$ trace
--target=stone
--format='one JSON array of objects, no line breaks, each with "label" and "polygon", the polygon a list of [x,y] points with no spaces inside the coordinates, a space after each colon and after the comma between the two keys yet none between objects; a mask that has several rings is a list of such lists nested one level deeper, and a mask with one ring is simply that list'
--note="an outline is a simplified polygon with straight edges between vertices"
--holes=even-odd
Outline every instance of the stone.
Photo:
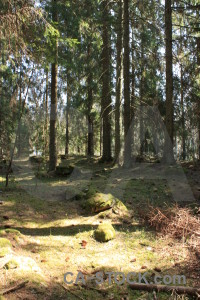
[{"label": "stone", "polygon": [[100,242],[108,242],[110,240],[114,239],[116,234],[115,231],[115,230],[111,224],[109,223],[103,223],[105,224],[100,224],[96,230],[95,229],[94,235],[95,239]]},{"label": "stone", "polygon": [[96,193],[96,194],[87,200],[85,204],[85,208],[90,211],[90,212],[95,213],[101,212],[109,209],[112,208],[115,203],[115,198],[110,194]]},{"label": "stone", "polygon": [[4,265],[4,268],[8,270],[11,269],[17,269],[15,268],[19,267],[18,261],[17,263],[13,258],[12,260],[11,260]]},{"label": "stone", "polygon": [[6,236],[8,234],[12,234],[18,236],[22,235],[21,234],[18,230],[10,228],[6,228],[8,229],[4,229],[0,230],[0,236]]},{"label": "stone", "polygon": [[105,194],[97,192],[96,193],[84,202],[82,206],[84,208],[90,212],[95,213],[99,213],[107,210],[112,208],[113,212],[116,214],[123,214],[128,212],[128,211],[125,205],[118,199],[111,194]]}]

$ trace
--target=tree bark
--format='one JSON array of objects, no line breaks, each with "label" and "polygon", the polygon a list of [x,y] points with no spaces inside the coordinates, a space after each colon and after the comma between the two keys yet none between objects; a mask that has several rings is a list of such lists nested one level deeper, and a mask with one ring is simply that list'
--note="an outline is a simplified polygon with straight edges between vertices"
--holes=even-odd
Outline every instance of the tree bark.
[{"label": "tree bark", "polygon": [[[144,125],[143,114],[144,96],[144,83],[145,79],[144,74],[145,69],[144,68],[144,26],[142,23],[141,41],[141,66],[140,83],[140,156],[142,157],[144,153],[144,145],[145,141],[144,132]],[[142,6],[142,12],[143,12],[143,4]],[[143,13],[142,13],[142,17],[143,17]]]},{"label": "tree bark", "polygon": [[130,131],[131,117],[130,96],[130,60],[129,56],[130,52],[129,45],[129,0],[124,0],[124,60],[123,58],[124,66],[124,166],[126,167],[130,167],[131,161],[131,129]]},{"label": "tree bark", "polygon": [[132,21],[132,37],[131,50],[132,66],[131,83],[131,133],[132,143],[131,147],[133,151],[134,145],[134,120],[135,114],[134,116],[135,98],[135,47],[134,34],[133,30],[135,25],[134,18]]},{"label": "tree bark", "polygon": [[[198,123],[197,127],[198,125],[198,158],[200,161],[200,98],[198,98],[197,111],[198,109],[197,113]],[[198,37],[197,40],[197,64],[200,69],[200,37]],[[198,74],[200,74],[200,71],[198,71]]]},{"label": "tree bark", "polygon": [[181,116],[182,138],[182,159],[185,160],[186,158],[186,150],[185,133],[185,119],[184,102],[184,94],[183,77],[183,71],[182,62],[181,64]]},{"label": "tree bark", "polygon": [[68,157],[69,153],[69,117],[70,109],[71,93],[71,78],[69,73],[67,73],[67,97],[66,114],[66,124],[65,141],[65,156]]},{"label": "tree bark", "polygon": [[165,138],[164,155],[163,160],[167,163],[173,163],[174,161],[173,146],[173,66],[172,45],[172,13],[171,0],[165,0],[165,27],[166,49],[166,55],[165,53],[166,59],[166,131]]},{"label": "tree bark", "polygon": [[46,73],[46,92],[44,98],[45,98],[44,101],[45,116],[44,125],[44,149],[43,153],[44,151],[44,156],[46,157],[48,150],[48,136],[47,138],[48,130],[48,66],[45,71]]},{"label": "tree bark", "polygon": [[102,108],[103,130],[103,152],[102,161],[106,161],[108,162],[112,160],[111,149],[111,106],[110,83],[110,50],[109,27],[109,9],[108,4],[109,6],[108,0],[103,0],[102,3],[102,18],[103,22],[102,37],[103,42],[102,57],[102,100],[101,104]]},{"label": "tree bark", "polygon": [[115,161],[117,161],[120,153],[121,142],[120,139],[120,107],[122,99],[122,69],[123,71],[122,64],[122,52],[123,44],[122,23],[122,0],[119,0],[118,5],[118,9],[117,28],[116,27],[117,35],[117,42],[116,44],[117,52],[116,81],[116,93],[115,114]]},{"label": "tree bark", "polygon": [[[54,44],[54,50],[53,48],[54,57],[54,62],[52,63],[51,70],[51,103],[50,124],[50,133],[49,154],[50,154],[49,161],[49,171],[54,171],[56,167],[57,161],[57,150],[56,135],[56,131],[57,111],[57,87],[58,67],[58,41],[56,37]],[[52,0],[53,8],[52,14],[52,18],[53,22],[58,22],[57,5],[57,0]]]},{"label": "tree bark", "polygon": [[88,112],[87,116],[88,122],[88,143],[87,152],[88,156],[93,156],[94,154],[94,142],[93,123],[93,119],[91,111],[92,111],[93,101],[93,96],[92,79],[93,81],[92,71],[90,67],[91,48],[91,44],[89,42],[88,47],[88,78],[87,82],[88,96],[87,94],[88,100]]},{"label": "tree bark", "polygon": [[[21,57],[20,73],[20,77],[19,92],[19,115],[21,114],[22,104],[22,55]],[[20,157],[21,155],[21,145],[22,147],[21,142],[22,142],[21,139],[21,119],[20,121],[18,135],[17,150],[17,156]]]}]

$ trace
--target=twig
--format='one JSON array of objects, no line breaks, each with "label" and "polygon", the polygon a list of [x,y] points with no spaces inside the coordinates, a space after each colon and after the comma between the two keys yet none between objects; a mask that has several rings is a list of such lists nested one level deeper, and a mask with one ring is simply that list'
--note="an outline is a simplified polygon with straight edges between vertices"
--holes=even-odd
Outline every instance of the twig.
[{"label": "twig", "polygon": [[0,295],[3,295],[13,292],[22,288],[30,281],[27,280],[25,281],[24,281],[10,288],[4,290],[0,292]]}]

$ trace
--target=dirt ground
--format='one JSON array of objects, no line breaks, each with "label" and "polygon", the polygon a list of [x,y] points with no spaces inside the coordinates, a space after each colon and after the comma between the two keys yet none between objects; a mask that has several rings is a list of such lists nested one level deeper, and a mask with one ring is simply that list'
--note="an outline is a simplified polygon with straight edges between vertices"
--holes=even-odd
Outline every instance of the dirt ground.
[{"label": "dirt ground", "polygon": [[[86,299],[127,299],[190,299],[186,296],[180,296],[162,293],[150,293],[131,290],[127,282],[117,286],[112,275],[110,285],[108,272],[138,273],[147,273],[148,282],[152,282],[155,275],[164,276],[184,275],[187,280],[186,286],[199,286],[200,278],[200,255],[191,249],[186,238],[176,239],[163,235],[141,222],[139,211],[145,209],[150,205],[161,207],[172,206],[176,200],[174,196],[167,178],[157,175],[152,178],[152,170],[149,166],[144,168],[136,166],[127,171],[122,168],[114,168],[110,165],[100,164],[95,160],[88,160],[82,157],[71,160],[78,169],[67,178],[53,177],[36,178],[35,173],[40,166],[31,164],[27,159],[15,161],[13,173],[10,179],[10,186],[6,189],[3,174],[0,180],[0,238],[7,238],[11,243],[11,247],[5,255],[0,256],[0,292],[21,282],[28,281],[24,287],[4,295],[4,299]],[[125,204],[130,214],[125,217],[109,210],[103,213],[89,214],[84,209],[82,205],[84,199],[79,200],[74,196],[91,187],[96,188],[102,193],[111,193]],[[184,180],[192,190],[194,198],[187,203],[180,200],[178,204],[182,206],[192,206],[197,212],[197,218],[199,218],[198,211],[200,200],[200,164],[184,163],[181,168],[184,172]],[[111,223],[116,230],[116,238],[106,243],[100,243],[94,239],[94,231],[98,225],[107,222]],[[63,277],[66,272],[74,273],[72,284],[66,284]],[[98,272],[102,272],[104,280],[102,284],[98,285],[93,277]],[[80,271],[84,275],[85,285],[80,281],[75,284],[76,276]],[[11,267],[5,267],[9,261],[15,261]],[[184,192],[180,189],[179,196]]]}]

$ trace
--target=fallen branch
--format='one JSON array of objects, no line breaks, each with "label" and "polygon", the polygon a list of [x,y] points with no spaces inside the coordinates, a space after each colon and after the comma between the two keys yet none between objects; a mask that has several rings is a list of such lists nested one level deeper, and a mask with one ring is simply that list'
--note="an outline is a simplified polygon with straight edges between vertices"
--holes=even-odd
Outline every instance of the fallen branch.
[{"label": "fallen branch", "polygon": [[27,280],[25,281],[24,281],[10,288],[4,290],[0,292],[0,295],[3,295],[13,292],[22,288],[30,281]]},{"label": "fallen branch", "polygon": [[176,291],[177,294],[187,294],[192,296],[196,296],[200,294],[200,288],[195,288],[179,286],[180,287],[174,286],[167,286],[163,285],[149,284],[135,283],[130,285],[130,288],[134,290],[141,290],[151,292],[151,291],[162,292],[171,292]]}]

